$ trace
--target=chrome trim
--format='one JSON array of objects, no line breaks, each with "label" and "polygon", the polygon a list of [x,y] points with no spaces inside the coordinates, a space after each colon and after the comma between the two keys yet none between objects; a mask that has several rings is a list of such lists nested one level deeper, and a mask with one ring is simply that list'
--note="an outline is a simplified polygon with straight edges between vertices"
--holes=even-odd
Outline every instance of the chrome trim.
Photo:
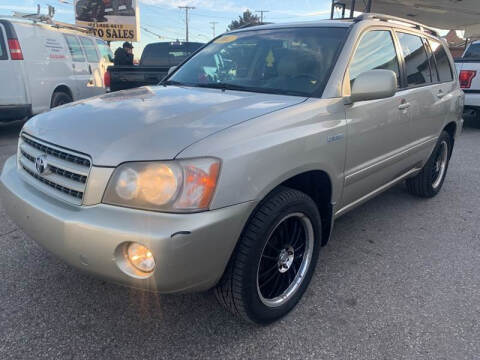
[{"label": "chrome trim", "polygon": [[[56,198],[71,204],[82,205],[86,189],[88,176],[91,169],[91,159],[86,156],[48,143],[33,137],[25,133],[21,133],[19,140],[17,158],[18,170],[24,179],[31,185],[37,188],[41,191]],[[37,163],[40,158],[45,161],[45,171],[37,169]]]}]

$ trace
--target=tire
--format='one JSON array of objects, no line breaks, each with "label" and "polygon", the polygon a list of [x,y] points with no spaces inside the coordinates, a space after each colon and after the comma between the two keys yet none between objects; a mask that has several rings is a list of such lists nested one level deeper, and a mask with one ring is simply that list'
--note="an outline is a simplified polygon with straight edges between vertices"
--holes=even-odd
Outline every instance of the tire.
[{"label": "tire", "polygon": [[435,197],[441,189],[448,169],[449,161],[452,151],[452,140],[450,136],[447,132],[443,131],[439,138],[437,143],[429,159],[420,173],[411,179],[407,179],[406,183],[408,192],[416,196],[426,198]]},{"label": "tire", "polygon": [[57,91],[52,95],[51,104],[51,108],[55,108],[55,107],[69,103],[73,101],[72,97],[68,94],[62,91]]},{"label": "tire", "polygon": [[259,324],[268,324],[284,316],[298,303],[309,284],[317,261],[321,242],[321,219],[316,205],[310,197],[299,191],[282,187],[270,195],[259,205],[246,224],[233,255],[221,280],[215,289],[216,298],[223,306],[235,315],[245,320]]}]

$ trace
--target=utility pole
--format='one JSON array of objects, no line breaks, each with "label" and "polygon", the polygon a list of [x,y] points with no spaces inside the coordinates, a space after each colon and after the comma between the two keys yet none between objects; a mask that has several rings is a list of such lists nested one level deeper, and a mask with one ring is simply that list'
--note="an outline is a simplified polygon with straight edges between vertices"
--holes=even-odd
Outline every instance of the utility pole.
[{"label": "utility pole", "polygon": [[263,24],[264,14],[265,13],[270,11],[268,10],[255,10],[255,12],[260,13],[260,15],[261,19],[260,19],[262,24]]},{"label": "utility pole", "polygon": [[195,7],[187,6],[178,6],[179,9],[183,9],[185,10],[185,14],[186,32],[186,42],[189,42],[189,23],[188,14],[189,10],[191,10],[195,9]]},{"label": "utility pole", "polygon": [[218,25],[218,22],[214,21],[210,22],[208,22],[212,25],[213,37],[214,39],[216,35],[215,31],[215,27],[217,23]]}]

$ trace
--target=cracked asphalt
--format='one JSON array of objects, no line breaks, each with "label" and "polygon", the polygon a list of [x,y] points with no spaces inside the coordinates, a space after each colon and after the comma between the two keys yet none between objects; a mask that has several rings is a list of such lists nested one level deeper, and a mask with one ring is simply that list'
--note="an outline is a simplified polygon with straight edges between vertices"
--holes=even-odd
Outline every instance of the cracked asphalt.
[{"label": "cracked asphalt", "polygon": [[[326,248],[322,249],[316,273],[304,297],[295,310],[282,320],[268,327],[258,327],[239,322],[217,305],[212,292],[175,296],[163,296],[130,289],[100,281],[67,266],[37,245],[9,220],[0,203],[0,359],[332,359],[480,359],[480,129],[467,125],[457,143],[443,190],[436,198],[428,200],[417,199],[407,194],[402,184],[342,217],[336,223],[333,237]],[[20,123],[0,125],[0,164],[15,152]]]}]

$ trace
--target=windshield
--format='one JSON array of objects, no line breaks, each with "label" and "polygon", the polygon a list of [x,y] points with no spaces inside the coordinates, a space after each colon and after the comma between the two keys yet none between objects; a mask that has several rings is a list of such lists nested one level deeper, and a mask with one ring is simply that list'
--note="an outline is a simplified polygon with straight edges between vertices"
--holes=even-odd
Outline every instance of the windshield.
[{"label": "windshield", "polygon": [[295,28],[268,30],[253,30],[224,35],[209,44],[177,70],[166,82],[170,84],[240,90],[306,96],[316,96],[322,92],[329,75],[338,50],[342,43],[346,34],[346,28],[324,28]]}]

